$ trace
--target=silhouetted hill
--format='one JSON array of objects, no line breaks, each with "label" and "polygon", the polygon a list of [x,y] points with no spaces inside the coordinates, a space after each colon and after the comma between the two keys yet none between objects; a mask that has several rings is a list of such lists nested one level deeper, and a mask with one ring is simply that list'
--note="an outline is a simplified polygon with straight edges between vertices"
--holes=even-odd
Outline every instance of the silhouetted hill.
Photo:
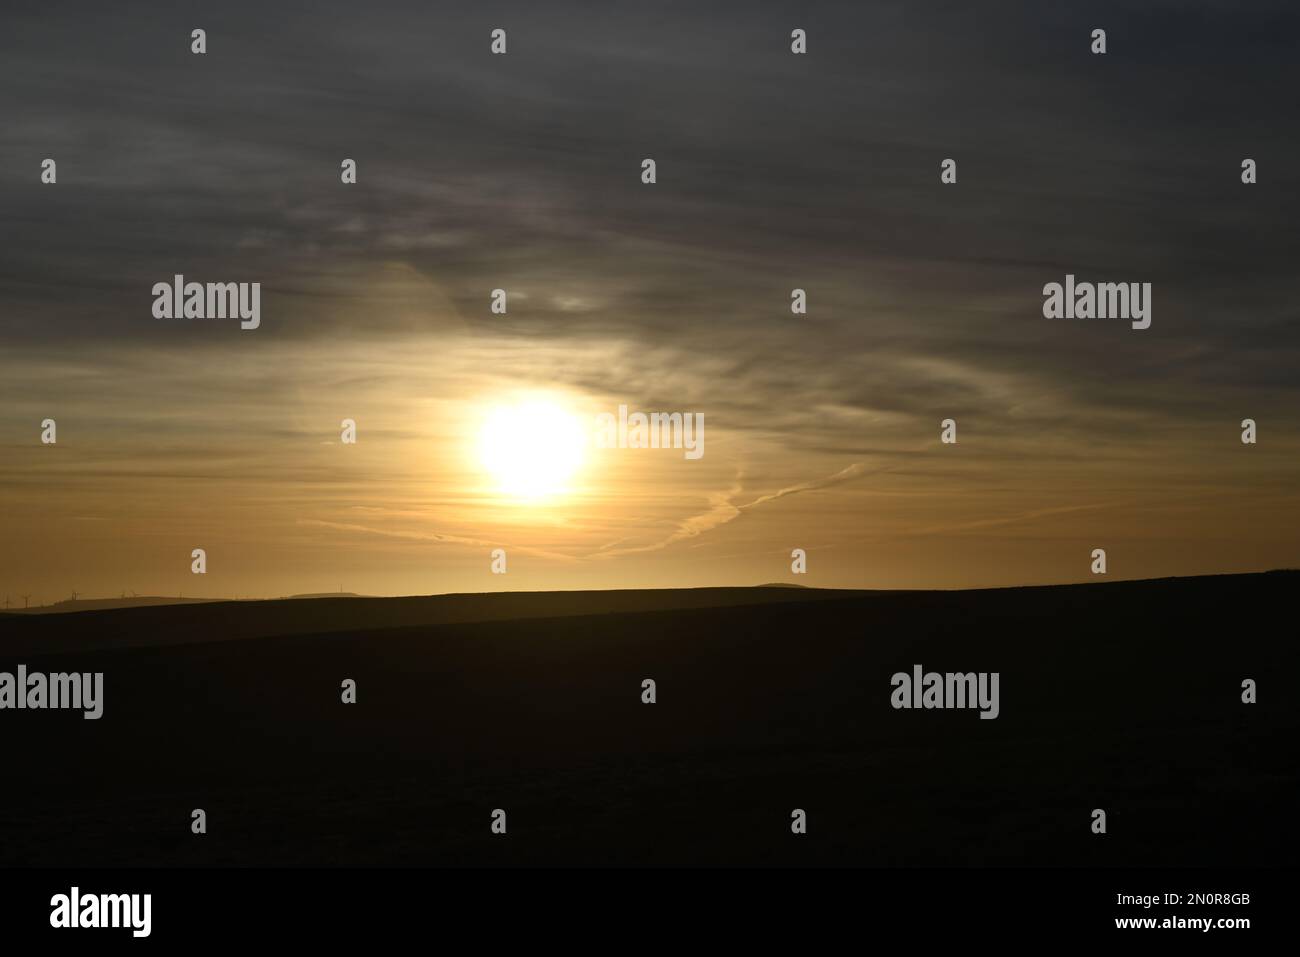
[{"label": "silhouetted hill", "polygon": [[20,617],[0,628],[0,654],[185,643],[374,628],[390,628],[515,619],[726,606],[798,600],[847,598],[860,592],[807,589],[794,595],[787,589],[719,588],[570,592],[508,592],[386,598],[300,598],[235,602],[225,601],[79,611],[58,616]]},{"label": "silhouetted hill", "polygon": [[[446,596],[432,599],[330,599],[133,609],[5,620],[0,670],[103,671],[105,713],[97,722],[64,712],[0,711],[7,789],[0,829],[0,864],[90,865],[285,864],[1015,864],[1140,866],[1290,864],[1300,847],[1297,670],[1300,652],[1280,622],[1291,621],[1300,574],[1279,573],[984,591],[847,593],[769,589]],[[894,710],[890,676],[918,665],[937,671],[998,671],[1001,715],[982,721],[975,710]],[[209,834],[190,834],[191,809],[207,811]],[[492,809],[508,811],[508,835],[490,834]],[[789,831],[793,808],[808,812],[808,834]],[[1258,680],[1259,703],[1241,703],[1244,678]],[[1090,833],[1091,811],[1108,813],[1107,834]],[[357,682],[357,704],[340,703],[343,679]],[[656,681],[657,703],[642,704],[642,681]]]},{"label": "silhouetted hill", "polygon": [[69,599],[44,605],[34,606],[24,609],[17,609],[18,613],[30,615],[39,614],[53,614],[181,604],[200,604],[223,600],[221,599],[150,596],[133,596],[113,598],[79,598],[75,600]]}]

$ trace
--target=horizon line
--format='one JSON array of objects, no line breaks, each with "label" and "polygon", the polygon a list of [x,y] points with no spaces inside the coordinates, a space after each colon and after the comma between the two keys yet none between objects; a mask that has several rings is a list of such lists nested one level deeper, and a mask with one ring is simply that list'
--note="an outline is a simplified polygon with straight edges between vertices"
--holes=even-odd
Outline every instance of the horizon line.
[{"label": "horizon line", "polygon": [[[19,615],[61,608],[66,611],[73,611],[76,605],[116,602],[127,608],[147,603],[153,605],[246,603],[361,599],[372,601],[516,595],[577,594],[600,592],[645,592],[724,591],[786,588],[820,592],[842,592],[846,594],[959,593],[1184,581],[1212,578],[1243,577],[1300,573],[1300,568],[1274,568],[1251,572],[1226,572],[1135,578],[1107,578],[1072,582],[1034,583],[963,588],[923,587],[883,588],[860,588],[808,585],[800,583],[775,581],[748,585],[729,585],[563,589],[528,589],[467,592],[462,591],[415,594],[372,595],[349,592],[313,592],[267,597],[197,597],[146,595],[66,598],[52,603],[20,608],[0,609],[0,615]],[[109,608],[85,610],[114,610]]]}]

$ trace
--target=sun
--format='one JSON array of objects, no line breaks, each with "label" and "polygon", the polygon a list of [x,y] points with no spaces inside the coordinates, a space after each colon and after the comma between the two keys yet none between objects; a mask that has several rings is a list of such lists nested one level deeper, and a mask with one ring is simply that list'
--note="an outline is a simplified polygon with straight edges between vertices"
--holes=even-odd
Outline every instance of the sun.
[{"label": "sun", "polygon": [[479,434],[480,461],[501,493],[521,499],[536,500],[568,492],[574,476],[583,462],[587,436],[578,418],[558,405],[548,401],[531,400],[512,405],[497,406],[488,415]]}]

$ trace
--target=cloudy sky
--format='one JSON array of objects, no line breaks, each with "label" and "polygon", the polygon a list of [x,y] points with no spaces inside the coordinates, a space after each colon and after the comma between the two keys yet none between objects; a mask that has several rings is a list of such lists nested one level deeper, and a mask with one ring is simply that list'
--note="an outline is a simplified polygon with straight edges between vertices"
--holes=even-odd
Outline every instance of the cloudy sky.
[{"label": "cloudy sky", "polygon": [[[264,596],[339,589],[378,595],[500,589],[720,585],[786,580],[838,587],[957,587],[1090,580],[1090,550],[1103,546],[1114,579],[1300,566],[1300,326],[1294,292],[1300,176],[1298,8],[1288,3],[1075,5],[926,3],[313,3],[7,4],[0,18],[0,591],[50,602],[71,592]],[[588,449],[563,493],[524,501],[506,494],[480,458],[480,429],[496,410],[540,399],[584,422],[616,408],[704,413],[707,451],[693,462],[676,450]],[[151,287],[179,272],[189,280],[262,283],[262,325],[153,317]],[[1070,273],[1082,280],[1152,283],[1152,324],[1043,318],[1043,286]],[[808,575],[791,577],[791,549],[808,551]],[[490,574],[491,549],[507,549],[509,573]],[[791,315],[790,291],[807,289],[808,315]],[[194,547],[208,553],[207,577],[189,574]],[[1258,421],[1259,444],[1241,444],[1241,419]],[[507,30],[507,55],[489,53],[492,29]],[[508,290],[508,314],[489,310],[492,289]],[[792,29],[807,30],[808,54],[790,53]],[[958,183],[940,184],[940,162],[957,160]],[[207,54],[190,53],[192,29],[207,30]],[[342,159],[357,160],[357,184],[340,183]],[[356,419],[358,443],[340,443],[342,419]],[[1258,162],[1258,184],[1240,183],[1245,157]],[[1096,27],[1107,29],[1107,54],[1088,51]],[[939,442],[944,418],[957,420],[957,444]],[[57,421],[57,445],[40,443],[44,418]],[[57,160],[57,184],[40,182],[44,158]],[[658,182],[640,182],[645,157],[656,159]]]}]

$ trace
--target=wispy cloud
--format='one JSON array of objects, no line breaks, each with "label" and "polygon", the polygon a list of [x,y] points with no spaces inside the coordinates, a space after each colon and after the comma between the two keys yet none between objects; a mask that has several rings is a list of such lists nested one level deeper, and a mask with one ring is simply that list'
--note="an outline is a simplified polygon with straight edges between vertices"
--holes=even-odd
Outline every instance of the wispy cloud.
[{"label": "wispy cloud", "polygon": [[469,537],[407,529],[385,529],[350,523],[342,523],[316,519],[300,519],[297,524],[375,536],[447,545],[459,545],[480,548],[503,548],[509,551],[564,562],[575,562],[574,556],[529,546]]},{"label": "wispy cloud", "polygon": [[[696,538],[736,519],[760,506],[792,495],[829,488],[851,481],[868,473],[863,463],[855,463],[831,475],[791,486],[761,496],[747,503],[735,504],[734,499],[741,493],[743,473],[738,472],[734,483],[729,489],[709,495],[710,507],[705,511],[691,516],[679,523],[672,533],[660,540],[646,545],[624,548],[603,547],[592,557],[609,557],[662,550],[680,542]],[[876,471],[888,471],[884,468]]]}]

